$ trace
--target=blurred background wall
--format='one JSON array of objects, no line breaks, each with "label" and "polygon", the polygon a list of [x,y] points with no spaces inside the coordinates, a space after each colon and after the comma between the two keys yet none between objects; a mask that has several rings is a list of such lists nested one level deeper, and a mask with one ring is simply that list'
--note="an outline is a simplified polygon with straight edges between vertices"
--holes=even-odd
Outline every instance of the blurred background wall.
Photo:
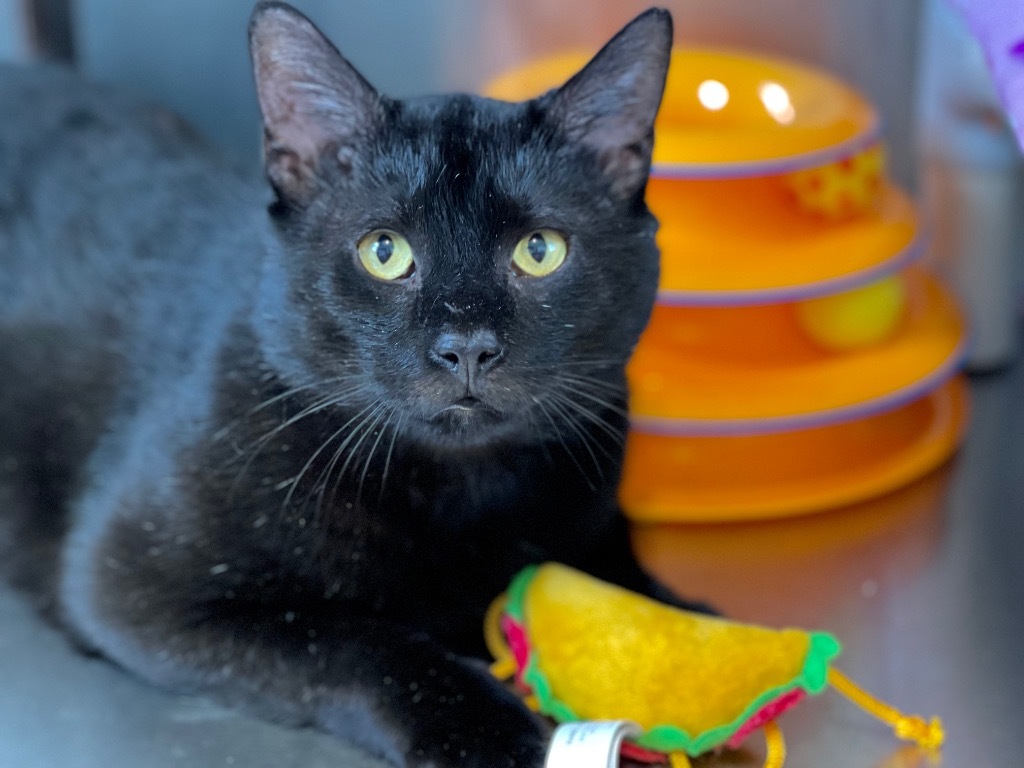
[{"label": "blurred background wall", "polygon": [[28,56],[27,25],[23,16],[23,5],[15,0],[0,0],[0,59],[7,60],[23,60]]},{"label": "blurred background wall", "polygon": [[[925,200],[926,218],[940,239],[935,256],[975,312],[989,311],[999,302],[998,318],[983,318],[978,328],[1001,327],[998,358],[1003,357],[1012,332],[1010,307],[1018,303],[1024,225],[1013,229],[1019,184],[1019,157],[1005,126],[980,53],[946,0],[659,0],[674,14],[677,43],[727,45],[788,57],[825,68],[861,89],[882,114],[892,177]],[[245,163],[258,161],[258,117],[246,46],[246,26],[252,0],[177,0],[168,3],[137,0],[0,0],[0,59],[28,60],[41,46],[39,11],[51,20],[65,8],[71,40],[57,51],[72,48],[79,67],[94,78],[126,85],[183,113],[205,133]],[[294,0],[380,90],[395,96],[450,90],[476,91],[492,76],[532,56],[573,48],[594,51],[633,16],[653,3],[646,0]]]},{"label": "blurred background wall", "polygon": [[[431,0],[294,0],[294,4],[317,22],[366,76],[382,90],[396,96],[453,89],[476,90],[489,77],[531,55],[572,47],[594,50],[633,16],[652,4],[649,0]],[[256,112],[245,42],[245,27],[252,5],[248,0],[177,0],[173,2],[141,2],[137,0],[70,0],[79,66],[95,77],[129,85],[185,113],[210,136],[243,157],[256,158]],[[920,0],[661,0],[674,14],[678,42],[738,45],[825,66],[863,89],[885,115],[896,177],[906,184],[914,184],[913,153],[909,152],[913,123],[912,94],[916,77]],[[0,0],[0,57],[23,57],[25,45],[15,30],[30,0]]]}]

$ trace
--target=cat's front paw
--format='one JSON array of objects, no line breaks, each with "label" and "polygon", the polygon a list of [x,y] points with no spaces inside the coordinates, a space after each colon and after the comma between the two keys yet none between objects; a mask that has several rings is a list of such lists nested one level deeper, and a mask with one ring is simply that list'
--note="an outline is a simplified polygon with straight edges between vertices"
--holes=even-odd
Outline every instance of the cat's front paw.
[{"label": "cat's front paw", "polygon": [[505,700],[494,699],[477,703],[469,717],[465,712],[459,718],[447,721],[431,719],[429,726],[416,729],[406,762],[410,768],[542,768],[550,734],[548,725],[509,695]]},{"label": "cat's front paw", "polygon": [[486,731],[479,740],[444,742],[440,749],[418,748],[409,757],[406,764],[409,768],[539,768],[543,765],[546,748],[546,740],[532,737],[517,739],[512,742],[500,737],[488,742]]}]

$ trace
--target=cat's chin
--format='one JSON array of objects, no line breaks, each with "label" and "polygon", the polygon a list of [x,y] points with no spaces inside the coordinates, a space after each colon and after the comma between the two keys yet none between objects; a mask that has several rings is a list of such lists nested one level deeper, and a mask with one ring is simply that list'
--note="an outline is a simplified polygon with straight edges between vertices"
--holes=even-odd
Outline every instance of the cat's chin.
[{"label": "cat's chin", "polygon": [[479,403],[469,404],[455,403],[420,421],[409,430],[409,436],[435,450],[450,452],[482,449],[494,444],[507,441],[510,436],[518,431],[515,421],[495,410]]}]

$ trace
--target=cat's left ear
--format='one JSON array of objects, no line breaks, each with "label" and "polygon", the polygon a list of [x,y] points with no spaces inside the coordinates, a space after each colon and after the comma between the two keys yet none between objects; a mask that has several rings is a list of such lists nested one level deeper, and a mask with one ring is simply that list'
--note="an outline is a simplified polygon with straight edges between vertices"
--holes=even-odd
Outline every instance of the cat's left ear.
[{"label": "cat's left ear", "polygon": [[650,9],[636,18],[607,43],[584,68],[553,94],[550,113],[572,140],[586,145],[595,152],[603,171],[611,182],[613,193],[624,198],[632,196],[644,186],[649,171],[653,144],[653,124],[662,98],[671,54],[672,22],[669,12],[662,9]]},{"label": "cat's left ear", "polygon": [[352,164],[357,143],[373,131],[381,119],[382,107],[380,95],[341,55],[329,40],[303,15],[285,3],[265,0],[256,5],[249,26],[250,49],[264,128],[264,152],[267,175],[278,194],[293,202],[304,203],[317,189],[316,178],[324,163],[336,163],[344,169]]}]

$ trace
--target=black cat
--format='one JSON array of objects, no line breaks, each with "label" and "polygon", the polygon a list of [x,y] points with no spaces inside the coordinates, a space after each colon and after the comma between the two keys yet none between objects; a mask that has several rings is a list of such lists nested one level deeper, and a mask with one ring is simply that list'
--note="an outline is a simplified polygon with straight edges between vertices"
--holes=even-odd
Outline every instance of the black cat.
[{"label": "black cat", "polygon": [[401,766],[540,766],[548,728],[489,676],[482,663],[482,613],[517,570],[530,563],[556,559],[648,594],[673,599],[637,566],[615,497],[626,427],[624,365],[650,313],[657,281],[656,223],[643,202],[655,120],[670,54],[671,22],[666,11],[648,11],[629,25],[562,88],[520,105],[461,95],[398,101],[379,95],[305,18],[282,3],[264,2],[254,12],[249,33],[265,133],[265,169],[275,195],[267,217],[264,186],[231,169],[172,116],[56,71],[0,70],[0,545],[14,578],[45,602],[78,641],[159,685],[208,694],[276,720],[318,727],[354,740]]}]

